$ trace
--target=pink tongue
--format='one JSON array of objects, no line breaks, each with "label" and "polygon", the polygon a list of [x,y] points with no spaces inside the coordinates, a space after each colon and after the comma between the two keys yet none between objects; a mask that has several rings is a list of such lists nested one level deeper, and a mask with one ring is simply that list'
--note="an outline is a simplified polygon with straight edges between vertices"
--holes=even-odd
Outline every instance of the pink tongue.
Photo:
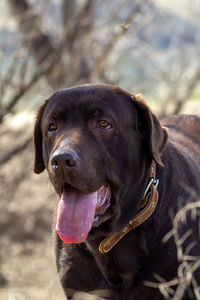
[{"label": "pink tongue", "polygon": [[71,192],[64,191],[62,195],[58,206],[57,217],[56,230],[58,234],[63,241],[67,243],[80,243],[86,240],[88,234],[91,228],[94,219],[97,202],[97,191],[92,193],[87,194],[83,194],[75,189]]}]

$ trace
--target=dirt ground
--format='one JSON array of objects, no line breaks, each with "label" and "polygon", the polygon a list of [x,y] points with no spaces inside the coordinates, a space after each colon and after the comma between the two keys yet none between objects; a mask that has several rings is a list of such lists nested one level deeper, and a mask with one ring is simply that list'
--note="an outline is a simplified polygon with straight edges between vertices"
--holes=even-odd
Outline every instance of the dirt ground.
[{"label": "dirt ground", "polygon": [[[34,115],[30,114],[21,114],[14,117],[8,116],[4,123],[0,127],[0,209],[1,213],[0,222],[0,300],[33,300],[37,299],[46,300],[64,300],[65,297],[60,286],[56,269],[54,254],[52,221],[54,213],[54,208],[57,198],[45,172],[40,175],[33,174],[33,163],[34,157],[33,144],[31,138],[33,129]],[[195,103],[195,107],[190,111],[200,113],[200,107],[199,103]],[[95,299],[91,296],[81,295],[78,299]],[[24,145],[27,146],[21,151],[18,149]],[[188,113],[187,106],[185,112]],[[14,150],[15,154],[11,155]]]}]

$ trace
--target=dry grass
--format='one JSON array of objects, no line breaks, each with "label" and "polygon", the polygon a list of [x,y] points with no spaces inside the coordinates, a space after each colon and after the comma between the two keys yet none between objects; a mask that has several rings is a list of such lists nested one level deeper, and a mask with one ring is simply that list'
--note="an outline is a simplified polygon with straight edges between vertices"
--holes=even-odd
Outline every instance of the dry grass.
[{"label": "dry grass", "polygon": [[[200,284],[196,278],[195,273],[200,267],[200,256],[197,256],[192,253],[195,246],[199,243],[200,237],[200,200],[195,202],[191,201],[197,197],[191,189],[190,191],[191,196],[187,204],[181,207],[174,217],[172,215],[172,221],[173,227],[171,231],[164,237],[162,242],[165,243],[170,239],[173,238],[175,242],[177,250],[177,257],[179,262],[179,266],[177,270],[177,275],[172,280],[168,281],[161,277],[157,274],[155,274],[155,278],[157,281],[157,283],[149,282],[145,282],[145,284],[154,288],[158,288],[165,299],[177,300],[181,300],[184,294],[187,289],[191,295],[191,299],[196,300],[200,300]],[[188,229],[188,220],[190,220],[190,226]],[[192,293],[193,290],[194,296]]]}]

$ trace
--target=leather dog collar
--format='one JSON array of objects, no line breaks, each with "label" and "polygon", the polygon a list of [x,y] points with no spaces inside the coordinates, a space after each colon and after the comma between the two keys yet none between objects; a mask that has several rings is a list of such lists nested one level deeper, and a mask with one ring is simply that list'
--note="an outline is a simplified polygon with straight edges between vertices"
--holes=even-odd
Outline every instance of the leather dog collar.
[{"label": "leather dog collar", "polygon": [[99,251],[103,254],[104,254],[110,251],[119,241],[119,240],[131,230],[135,228],[145,222],[153,213],[157,205],[158,199],[158,192],[157,188],[159,181],[156,177],[156,165],[155,161],[152,161],[150,171],[149,180],[146,188],[145,191],[140,209],[136,216],[131,220],[129,222],[122,230],[112,235],[107,237],[100,243],[99,247]]}]

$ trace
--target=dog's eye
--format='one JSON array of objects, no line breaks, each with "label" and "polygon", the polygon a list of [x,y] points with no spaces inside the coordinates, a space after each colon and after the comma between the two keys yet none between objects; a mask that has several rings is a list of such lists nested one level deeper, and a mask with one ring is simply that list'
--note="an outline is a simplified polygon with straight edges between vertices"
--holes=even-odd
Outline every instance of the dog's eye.
[{"label": "dog's eye", "polygon": [[97,126],[104,129],[111,129],[112,127],[112,126],[108,121],[104,120],[100,120],[97,122]]},{"label": "dog's eye", "polygon": [[57,125],[55,123],[51,123],[48,128],[48,131],[51,132],[57,130]]}]

